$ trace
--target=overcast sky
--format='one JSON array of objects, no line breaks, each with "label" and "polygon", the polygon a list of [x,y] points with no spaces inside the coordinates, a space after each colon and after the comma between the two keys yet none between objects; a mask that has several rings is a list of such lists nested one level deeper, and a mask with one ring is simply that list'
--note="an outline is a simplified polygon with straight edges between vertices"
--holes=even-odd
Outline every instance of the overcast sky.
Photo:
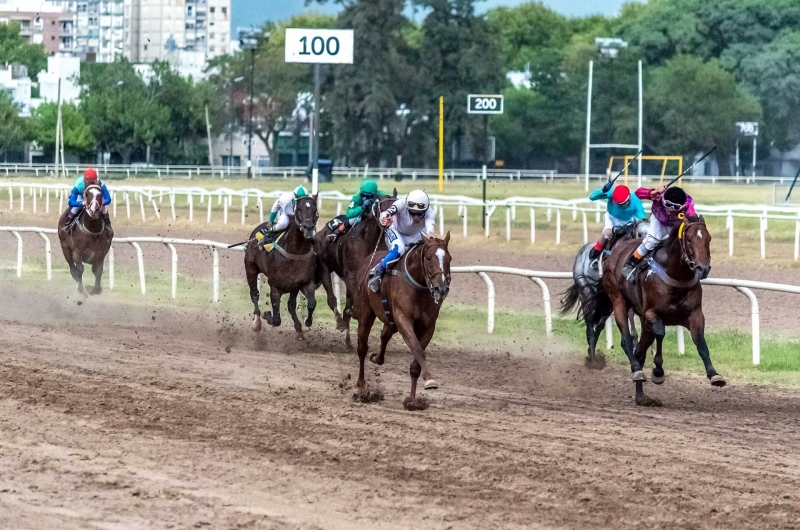
[{"label": "overcast sky", "polygon": [[[232,0],[233,28],[233,36],[237,27],[253,25],[258,26],[268,20],[283,20],[306,9],[304,0]],[[570,16],[581,16],[591,14],[602,14],[608,16],[614,16],[626,0],[543,0],[544,4],[558,12]],[[487,0],[478,4],[481,12],[493,7],[501,5],[519,5],[525,0]],[[337,10],[330,1],[328,6],[316,4],[310,7],[316,11],[332,13]]]}]

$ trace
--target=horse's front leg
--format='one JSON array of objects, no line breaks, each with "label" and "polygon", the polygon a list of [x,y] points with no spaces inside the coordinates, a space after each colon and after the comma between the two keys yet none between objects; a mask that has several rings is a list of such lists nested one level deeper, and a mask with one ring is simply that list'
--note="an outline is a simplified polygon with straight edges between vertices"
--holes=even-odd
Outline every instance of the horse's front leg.
[{"label": "horse's front leg", "polygon": [[82,278],[84,271],[84,265],[80,260],[75,262],[70,262],[70,271],[73,278],[77,283],[77,292],[85,297],[87,294],[83,283]]},{"label": "horse's front leg", "polygon": [[623,299],[612,300],[613,306],[613,312],[616,324],[622,336],[621,343],[622,348],[629,360],[631,366],[632,378],[635,384],[635,396],[636,404],[642,406],[661,406],[660,401],[650,398],[643,393],[643,383],[647,380],[643,371],[642,364],[637,357],[634,350],[632,338],[630,332],[628,316],[628,308]]},{"label": "horse's front leg", "polygon": [[402,314],[400,315],[395,315],[395,322],[398,330],[411,352],[413,359],[410,370],[411,380],[411,392],[410,399],[415,401],[416,393],[417,381],[420,375],[426,383],[426,388],[435,388],[438,386],[431,376],[426,360],[425,352],[415,332],[414,325],[410,318]]},{"label": "horse's front leg", "polygon": [[316,296],[315,297],[316,286],[313,280],[311,283],[305,286],[302,290],[302,292],[307,301],[307,309],[308,313],[307,317],[305,321],[305,325],[307,328],[311,328],[313,321],[313,314],[317,305]]},{"label": "horse's front leg", "polygon": [[336,330],[345,330],[346,328],[338,307],[338,302],[335,296],[334,291],[332,275],[327,266],[323,264],[320,264],[321,273],[321,283],[326,293],[328,305],[333,312],[337,323]]},{"label": "horse's front leg", "polygon": [[713,386],[719,387],[723,387],[727,384],[723,377],[718,374],[714,368],[710,358],[710,353],[704,335],[704,331],[705,319],[701,309],[697,308],[687,317],[686,326],[690,331],[693,341],[704,364],[707,376]]},{"label": "horse's front leg", "polygon": [[273,286],[270,286],[270,299],[272,307],[272,312],[267,311],[264,317],[268,324],[274,327],[278,327],[281,323],[280,310],[280,301],[283,294],[280,290]]},{"label": "horse's front leg", "polygon": [[102,289],[101,282],[104,269],[104,261],[100,261],[92,265],[92,271],[95,277],[95,283],[93,287],[89,290],[89,294],[94,295],[98,295],[102,293]]},{"label": "horse's front leg", "polygon": [[385,361],[385,352],[388,344],[391,338],[397,331],[396,326],[389,324],[384,324],[381,332],[380,341],[380,350],[378,354],[372,354],[370,357],[370,361],[378,365],[383,365]]},{"label": "horse's front leg", "polygon": [[259,308],[259,298],[260,298],[258,286],[259,269],[254,263],[246,258],[245,263],[246,276],[250,293],[251,300],[254,305],[254,318],[251,326],[254,332],[259,332],[261,329],[261,312]]},{"label": "horse's front leg", "polygon": [[301,323],[298,317],[296,312],[297,300],[299,289],[295,289],[290,292],[288,303],[288,311],[293,322],[297,335],[297,340],[304,340],[303,332]]}]

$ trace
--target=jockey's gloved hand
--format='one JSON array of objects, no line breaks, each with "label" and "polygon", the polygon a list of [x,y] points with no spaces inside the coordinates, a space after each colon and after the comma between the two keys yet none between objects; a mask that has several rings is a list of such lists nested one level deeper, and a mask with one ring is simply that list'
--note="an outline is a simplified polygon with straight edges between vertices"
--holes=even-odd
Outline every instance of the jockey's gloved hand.
[{"label": "jockey's gloved hand", "polygon": [[373,199],[371,198],[365,198],[363,201],[363,208],[365,209],[370,209],[373,203]]},{"label": "jockey's gloved hand", "polygon": [[603,193],[607,193],[612,188],[613,184],[610,180],[603,186],[602,191]]}]

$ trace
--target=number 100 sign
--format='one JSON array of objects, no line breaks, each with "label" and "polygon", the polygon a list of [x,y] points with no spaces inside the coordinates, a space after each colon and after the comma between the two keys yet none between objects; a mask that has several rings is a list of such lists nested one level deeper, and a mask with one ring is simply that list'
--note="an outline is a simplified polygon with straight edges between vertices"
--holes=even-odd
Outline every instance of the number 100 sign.
[{"label": "number 100 sign", "polygon": [[468,114],[503,114],[503,107],[504,99],[502,95],[468,95]]},{"label": "number 100 sign", "polygon": [[354,37],[353,30],[331,30],[286,28],[285,57],[285,62],[306,63],[339,64],[353,64]]}]

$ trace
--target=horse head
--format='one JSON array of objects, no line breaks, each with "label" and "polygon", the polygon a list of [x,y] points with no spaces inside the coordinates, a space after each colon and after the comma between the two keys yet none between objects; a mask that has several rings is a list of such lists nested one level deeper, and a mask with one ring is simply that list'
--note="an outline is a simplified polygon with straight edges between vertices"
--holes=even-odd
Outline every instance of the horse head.
[{"label": "horse head", "polygon": [[677,238],[680,243],[683,261],[691,268],[694,273],[696,278],[700,280],[707,278],[710,272],[711,264],[710,243],[712,238],[707,228],[704,218],[701,216],[686,216],[677,231]]},{"label": "horse head", "polygon": [[294,214],[294,221],[300,229],[305,239],[309,240],[313,240],[316,233],[316,228],[319,215],[317,204],[317,194],[309,197],[304,197],[297,199]]},{"label": "horse head", "polygon": [[103,203],[102,194],[102,190],[100,186],[96,184],[87,185],[83,194],[84,212],[92,219],[96,219],[102,210]]},{"label": "horse head", "polygon": [[397,197],[397,191],[395,187],[392,194],[383,196],[379,194],[374,202],[373,202],[370,210],[372,215],[376,220],[380,218],[380,214],[391,206],[396,201]]},{"label": "horse head", "polygon": [[450,237],[450,232],[448,231],[444,239],[439,239],[433,236],[429,237],[423,235],[422,258],[422,270],[426,284],[432,295],[435,301],[439,304],[443,302],[449,293],[451,274],[450,268],[451,258],[448,248]]}]

